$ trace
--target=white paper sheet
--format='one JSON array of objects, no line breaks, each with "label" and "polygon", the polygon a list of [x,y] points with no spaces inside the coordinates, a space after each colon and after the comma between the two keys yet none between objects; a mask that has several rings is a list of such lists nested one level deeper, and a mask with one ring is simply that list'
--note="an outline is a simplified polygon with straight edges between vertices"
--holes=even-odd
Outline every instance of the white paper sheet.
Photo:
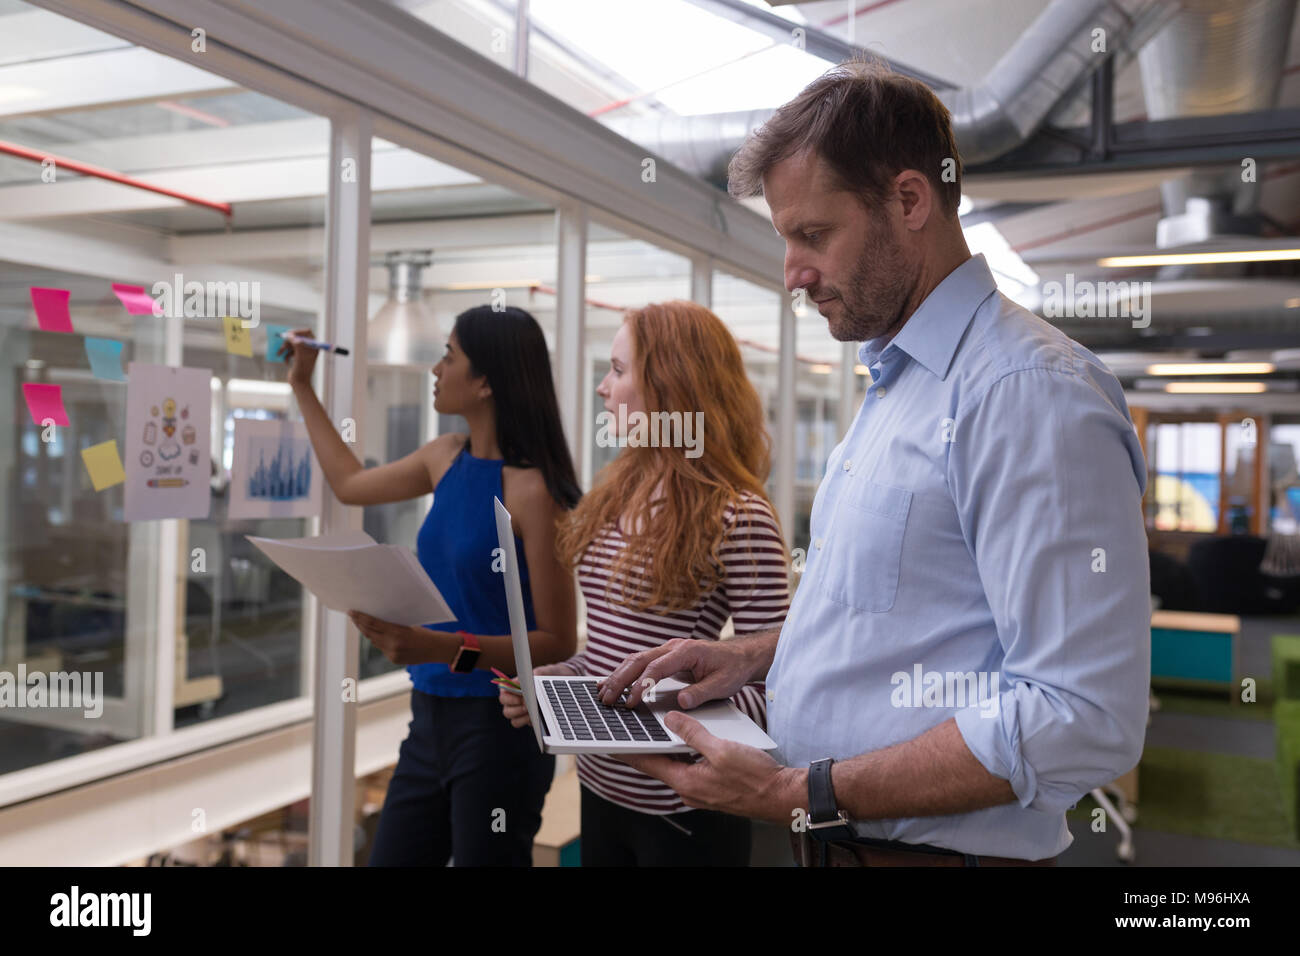
[{"label": "white paper sheet", "polygon": [[343,612],[357,610],[382,620],[405,625],[439,624],[457,620],[441,594],[409,550],[395,545],[379,545],[363,532],[351,531],[335,535],[293,539],[272,539],[249,535],[248,539],[283,570],[314,594],[327,609]]},{"label": "white paper sheet", "polygon": [[174,518],[207,518],[211,501],[210,422],[211,407],[210,370],[145,364],[131,361],[128,368],[124,517],[128,521]]}]

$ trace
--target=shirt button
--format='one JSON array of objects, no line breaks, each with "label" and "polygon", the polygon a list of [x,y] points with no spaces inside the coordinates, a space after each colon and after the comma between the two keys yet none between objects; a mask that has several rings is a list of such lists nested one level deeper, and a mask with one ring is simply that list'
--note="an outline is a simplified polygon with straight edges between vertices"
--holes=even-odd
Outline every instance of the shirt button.
[{"label": "shirt button", "polygon": [[843,463],[843,470],[847,472],[851,470],[852,465],[851,460],[846,459]]},{"label": "shirt button", "polygon": [[886,393],[885,387],[881,386],[876,389],[876,394],[878,398],[883,398]]},{"label": "shirt button", "polygon": [[773,690],[767,690],[767,698],[769,702],[774,701],[775,695]]},{"label": "shirt button", "polygon": [[820,550],[823,544],[823,540],[820,536],[814,540],[814,544],[816,548]]}]

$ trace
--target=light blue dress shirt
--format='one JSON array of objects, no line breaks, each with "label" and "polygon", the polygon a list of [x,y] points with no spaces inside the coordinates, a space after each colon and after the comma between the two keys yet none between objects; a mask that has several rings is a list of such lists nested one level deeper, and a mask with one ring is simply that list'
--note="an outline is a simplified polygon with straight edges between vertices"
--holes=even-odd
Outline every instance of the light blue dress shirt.
[{"label": "light blue dress shirt", "polygon": [[967,853],[1033,859],[1056,855],[1072,843],[1064,813],[1092,788],[1108,783],[1137,765],[1146,729],[1150,667],[1149,564],[1140,500],[1147,480],[1144,459],[1119,383],[1092,353],[999,293],[983,256],[975,256],[947,275],[884,348],[874,339],[858,350],[873,379],[848,434],[832,453],[813,505],[807,561],[768,675],[768,725],[786,765],[801,767],[826,756],[841,760],[910,740],[954,716],[968,748],[992,775],[1009,780],[1016,801],[964,814],[856,822],[860,836],[940,846]]}]

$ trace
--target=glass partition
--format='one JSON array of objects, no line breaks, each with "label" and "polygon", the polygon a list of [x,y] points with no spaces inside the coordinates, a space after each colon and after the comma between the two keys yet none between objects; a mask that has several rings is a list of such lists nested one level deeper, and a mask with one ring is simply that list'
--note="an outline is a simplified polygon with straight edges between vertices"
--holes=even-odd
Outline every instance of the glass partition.
[{"label": "glass partition", "polygon": [[[93,377],[88,368],[82,335],[109,337],[122,344],[124,361],[160,362],[163,354],[164,328],[155,318],[126,316],[103,279],[71,271],[57,271],[27,259],[9,243],[0,256],[0,402],[0,444],[4,445],[0,537],[5,563],[4,587],[0,592],[0,671],[21,692],[35,675],[78,674],[102,695],[100,716],[88,716],[86,711],[7,705],[0,713],[0,774],[100,748],[144,735],[154,695],[145,678],[154,645],[159,540],[156,525],[128,525],[122,521],[123,491],[121,485],[96,493],[83,466],[81,451],[109,440],[122,441],[126,406],[125,386]],[[67,289],[76,335],[38,329],[28,290],[32,286]],[[68,425],[39,425],[29,413],[23,394],[27,385],[59,387]],[[12,226],[0,211],[0,225]]]},{"label": "glass partition", "polygon": [[597,445],[597,415],[603,411],[603,402],[594,392],[610,369],[610,350],[613,339],[623,321],[625,310],[658,302],[690,298],[690,261],[684,257],[598,224],[589,226],[587,254],[587,291],[585,336],[589,389],[584,398],[587,408],[582,420],[587,431],[583,442],[589,449],[589,472],[584,479],[584,487],[588,487],[603,467],[618,456],[619,447]]},{"label": "glass partition", "polygon": [[763,404],[769,433],[772,438],[772,452],[773,468],[768,477],[767,488],[769,496],[775,496],[775,465],[777,456],[782,453],[775,442],[778,407],[778,385],[780,333],[780,313],[783,306],[783,294],[721,271],[714,271],[712,283],[713,311],[724,321],[738,341],[747,370]]},{"label": "glass partition", "polygon": [[1300,420],[1293,416],[1276,416],[1269,430],[1269,476],[1271,500],[1271,530],[1277,534],[1294,535],[1300,532],[1300,476],[1297,472],[1297,463],[1300,459]]},{"label": "glass partition", "polygon": [[808,542],[810,517],[814,498],[825,472],[828,456],[843,436],[839,426],[839,415],[842,398],[842,345],[830,335],[826,320],[810,302],[796,310],[796,364],[795,469],[795,509],[792,539],[798,543]]},{"label": "glass partition", "polygon": [[[1222,429],[1217,421],[1167,421],[1154,424],[1149,431],[1149,460],[1154,463],[1154,526],[1156,530],[1215,532],[1219,524],[1220,476]],[[1235,494],[1229,494],[1230,509],[1236,507]],[[1238,470],[1243,478],[1250,470],[1249,466]],[[1244,506],[1249,497],[1248,489],[1240,504]]]},{"label": "glass partition", "polygon": [[[308,533],[308,521],[231,521],[226,512],[233,419],[291,415],[281,367],[265,358],[266,324],[312,324],[320,310],[329,120],[30,4],[9,0],[0,9],[0,140],[36,152],[43,161],[0,155],[0,340],[3,344],[0,441],[8,443],[0,527],[6,572],[0,595],[1,671],[101,675],[104,707],[98,717],[52,708],[0,711],[0,773],[31,766],[303,694],[304,601],[300,586],[266,564],[243,537],[249,533],[283,536]],[[212,434],[193,437],[212,446],[211,510],[207,519],[124,522],[122,483],[96,491],[81,453],[110,440],[125,460],[127,369],[129,362],[182,365],[211,370]],[[69,424],[43,429],[28,413],[23,385],[58,386]],[[50,331],[36,313],[32,288],[66,290],[70,330]],[[173,715],[158,714],[159,641],[165,655],[174,647]],[[112,291],[113,282],[140,287],[162,314],[132,314]],[[231,354],[222,325],[226,315],[246,326],[252,355]],[[122,179],[94,176],[79,163],[111,171]]]}]

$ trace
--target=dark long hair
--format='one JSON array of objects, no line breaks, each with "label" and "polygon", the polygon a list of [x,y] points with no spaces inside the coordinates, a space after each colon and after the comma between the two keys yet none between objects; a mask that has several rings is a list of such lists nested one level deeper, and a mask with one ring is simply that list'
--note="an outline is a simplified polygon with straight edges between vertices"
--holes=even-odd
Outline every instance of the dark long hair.
[{"label": "dark long hair", "polygon": [[497,312],[487,305],[468,309],[456,317],[453,331],[475,374],[485,376],[493,394],[498,444],[507,465],[538,468],[552,497],[567,510],[575,506],[582,496],[560,418],[544,333],[532,314],[513,306]]}]

